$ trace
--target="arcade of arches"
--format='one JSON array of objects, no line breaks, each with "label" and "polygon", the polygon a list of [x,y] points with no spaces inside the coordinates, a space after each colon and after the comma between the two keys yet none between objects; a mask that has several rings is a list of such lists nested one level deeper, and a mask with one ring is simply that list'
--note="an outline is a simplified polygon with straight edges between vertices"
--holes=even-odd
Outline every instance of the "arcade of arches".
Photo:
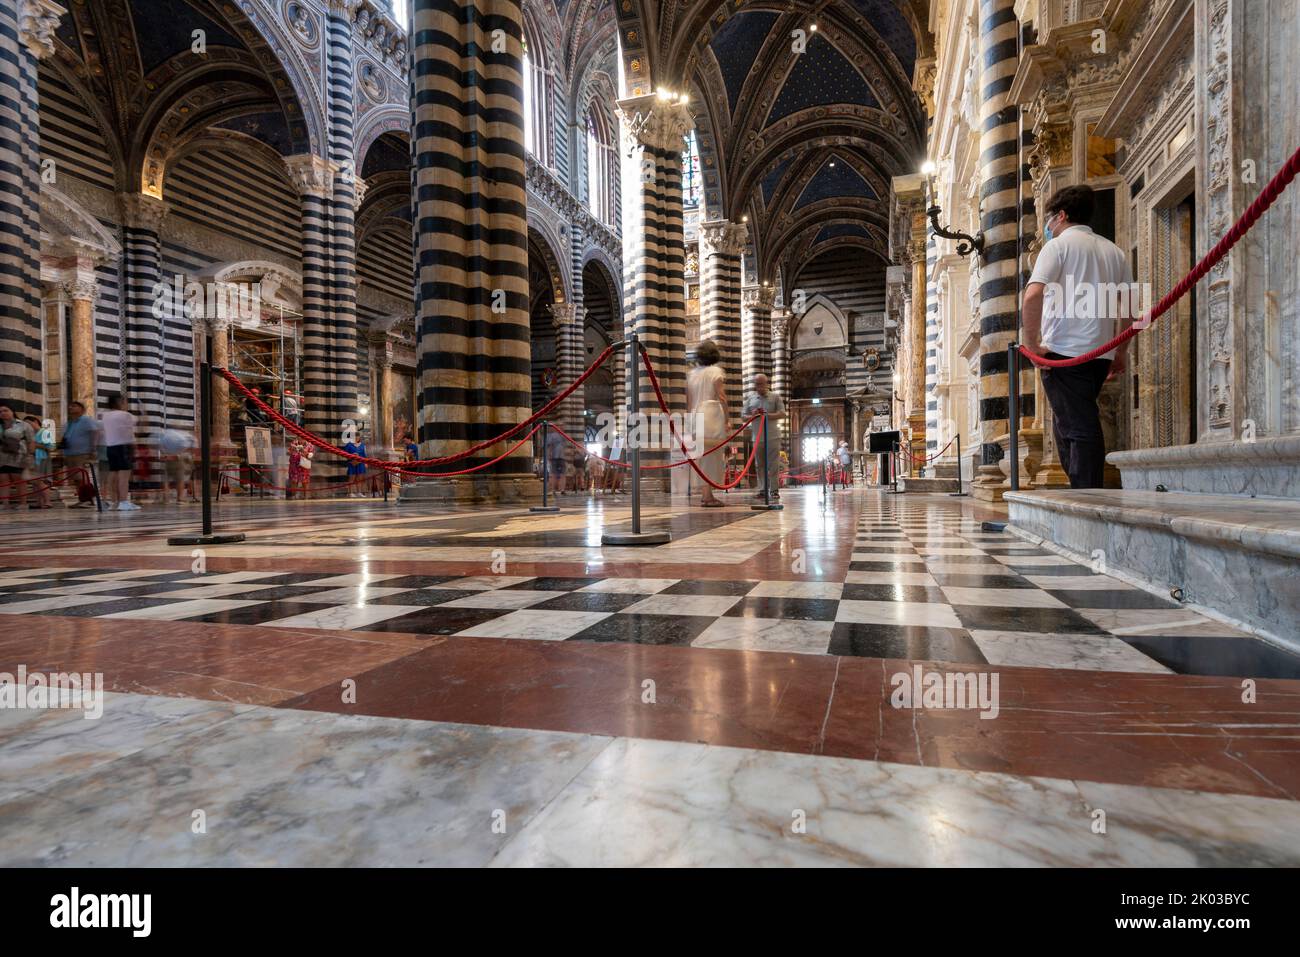
[{"label": "arcade of arches", "polygon": [[[303,836],[258,831],[272,863],[1300,863],[1300,398],[1299,187],[1291,187],[1189,294],[1137,336],[1096,400],[1107,449],[1104,488],[1072,488],[1060,448],[1078,439],[1054,417],[1039,370],[1007,358],[1057,190],[1086,183],[1098,202],[1091,229],[1120,247],[1144,293],[1157,301],[1213,246],[1300,145],[1300,22],[1281,0],[19,0],[0,8],[0,404],[6,408],[0,556],[0,667],[104,672],[109,745],[137,757],[24,764],[21,788],[0,797],[0,862],[53,863],[89,822],[98,863],[159,863],[171,847],[159,824],[121,825],[169,796],[133,784],[180,760],[232,803],[274,820],[282,798],[329,807]],[[509,782],[524,830],[469,839],[456,826],[416,848],[396,825],[361,848],[333,840],[379,808],[401,817],[402,787],[353,802],[344,782],[367,758],[345,741],[321,780],[294,781],[273,747],[225,768],[247,716],[199,732],[243,708],[260,715],[256,733],[334,742],[332,721],[360,720],[377,741],[417,736],[434,757],[410,775],[466,775],[465,801],[496,807],[484,781]],[[698,343],[718,345],[729,432],[766,401],[772,456],[743,428],[719,453],[730,488],[704,509],[701,478],[668,440],[640,451],[639,516],[666,544],[602,546],[602,533],[632,530],[625,424],[632,407],[686,414]],[[934,718],[890,703],[889,677],[914,666],[997,677],[1003,704]],[[193,444],[208,427],[216,525],[245,539],[191,553],[167,543],[199,522]],[[793,841],[762,801],[785,787],[823,790],[796,806],[849,805]],[[1143,839],[1053,844],[1081,795]],[[186,853],[196,865],[250,862],[220,837]],[[74,767],[93,778],[74,801],[41,801]],[[20,727],[0,710],[0,734],[55,734],[59,713]],[[1074,782],[1074,799],[1019,788],[1030,776]],[[613,346],[601,366],[546,413],[550,438],[530,421]],[[111,400],[135,417],[131,442],[110,438]],[[926,793],[933,821],[880,815]],[[680,808],[648,828],[647,790]],[[763,795],[738,776],[745,755],[760,763]],[[207,423],[200,406],[204,361],[216,366]],[[657,379],[628,365],[634,333]],[[393,468],[409,460],[445,459],[429,476]],[[350,455],[312,447],[281,416]],[[717,803],[677,800],[694,787],[718,789]],[[782,510],[760,493],[765,458]],[[656,682],[660,704],[643,704],[641,680]],[[1243,680],[1267,703],[1241,705]],[[668,772],[694,761],[694,785]],[[361,690],[340,706],[341,679]]]}]

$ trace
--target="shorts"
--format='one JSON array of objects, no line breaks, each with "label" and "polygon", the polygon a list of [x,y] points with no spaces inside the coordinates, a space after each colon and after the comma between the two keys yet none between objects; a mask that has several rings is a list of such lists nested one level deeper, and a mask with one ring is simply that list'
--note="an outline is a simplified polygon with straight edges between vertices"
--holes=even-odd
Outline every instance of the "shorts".
[{"label": "shorts", "polygon": [[108,468],[110,472],[130,471],[133,467],[134,445],[114,445],[107,447]]},{"label": "shorts", "polygon": [[165,461],[165,472],[168,482],[177,483],[189,481],[193,474],[194,460],[192,454],[182,453]]},{"label": "shorts", "polygon": [[549,472],[553,475],[564,475],[566,470],[566,464],[564,458],[553,458],[549,460]]}]

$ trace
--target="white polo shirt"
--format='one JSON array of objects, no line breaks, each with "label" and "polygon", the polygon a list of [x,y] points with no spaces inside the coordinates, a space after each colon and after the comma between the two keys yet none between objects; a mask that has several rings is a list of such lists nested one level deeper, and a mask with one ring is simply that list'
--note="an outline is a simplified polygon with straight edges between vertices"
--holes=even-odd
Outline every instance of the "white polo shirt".
[{"label": "white polo shirt", "polygon": [[[1129,292],[1132,276],[1128,258],[1118,246],[1083,225],[1072,225],[1046,243],[1040,251],[1029,282],[1045,284],[1040,342],[1049,350],[1070,357],[1086,353],[1110,340],[1118,333],[1115,311],[1115,302],[1132,302],[1135,309],[1139,300]],[[1114,358],[1113,350],[1101,358]]]}]

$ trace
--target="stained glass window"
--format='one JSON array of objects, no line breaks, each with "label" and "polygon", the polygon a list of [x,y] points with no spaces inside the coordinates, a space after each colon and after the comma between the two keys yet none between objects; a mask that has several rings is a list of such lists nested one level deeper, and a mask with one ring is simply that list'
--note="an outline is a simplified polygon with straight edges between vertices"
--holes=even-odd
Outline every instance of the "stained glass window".
[{"label": "stained glass window", "polygon": [[694,207],[700,204],[702,188],[702,181],[698,146],[695,131],[691,130],[684,138],[682,169],[682,180],[683,204],[687,207]]}]

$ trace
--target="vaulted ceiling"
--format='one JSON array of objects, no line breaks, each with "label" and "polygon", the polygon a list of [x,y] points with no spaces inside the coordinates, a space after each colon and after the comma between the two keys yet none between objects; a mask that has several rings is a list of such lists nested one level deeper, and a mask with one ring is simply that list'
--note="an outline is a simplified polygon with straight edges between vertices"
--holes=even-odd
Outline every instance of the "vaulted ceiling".
[{"label": "vaulted ceiling", "polygon": [[815,0],[808,2],[750,0],[619,0],[620,31],[629,92],[665,87],[691,90],[701,148],[707,218],[748,219],[762,279],[791,274],[802,264],[831,246],[855,245],[884,257],[887,247],[889,178],[915,169],[923,148],[926,119],[912,86],[917,60],[933,55],[926,29],[928,0]]}]

